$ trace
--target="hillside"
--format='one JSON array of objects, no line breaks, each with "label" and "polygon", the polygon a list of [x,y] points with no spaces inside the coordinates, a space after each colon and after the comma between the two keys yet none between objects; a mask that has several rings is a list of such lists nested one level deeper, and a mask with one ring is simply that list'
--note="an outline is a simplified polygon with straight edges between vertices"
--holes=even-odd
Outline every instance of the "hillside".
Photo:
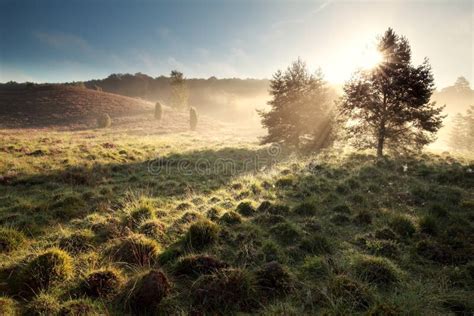
[{"label": "hillside", "polygon": [[153,104],[141,100],[118,95],[74,86],[48,84],[44,85],[33,85],[17,85],[10,87],[3,85],[0,90],[0,128],[33,127],[48,127],[52,126],[65,127],[95,127],[97,116],[102,113],[107,113],[113,118],[142,114],[151,111]]}]

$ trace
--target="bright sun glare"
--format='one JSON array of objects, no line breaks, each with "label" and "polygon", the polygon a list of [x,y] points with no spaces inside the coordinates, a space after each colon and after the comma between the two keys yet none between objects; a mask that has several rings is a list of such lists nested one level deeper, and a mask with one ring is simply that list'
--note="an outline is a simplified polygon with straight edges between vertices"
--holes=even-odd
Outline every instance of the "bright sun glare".
[{"label": "bright sun glare", "polygon": [[374,47],[370,47],[372,48],[367,48],[362,54],[359,62],[359,66],[364,69],[371,69],[375,67],[382,62],[383,58],[381,53]]}]

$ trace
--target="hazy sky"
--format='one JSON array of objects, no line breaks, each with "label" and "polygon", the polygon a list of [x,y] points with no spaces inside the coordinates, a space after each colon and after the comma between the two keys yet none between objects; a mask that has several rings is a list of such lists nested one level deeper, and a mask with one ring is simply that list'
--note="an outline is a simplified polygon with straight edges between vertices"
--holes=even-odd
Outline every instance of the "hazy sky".
[{"label": "hazy sky", "polygon": [[473,82],[473,1],[344,1],[191,1],[53,0],[0,0],[0,83],[11,80],[22,81],[55,82],[103,78],[111,73],[142,72],[153,76],[166,75],[175,68],[184,72],[187,77],[238,77],[269,78],[277,69],[285,67],[300,55],[311,68],[321,67],[329,81],[339,83],[347,79],[373,45],[376,37],[390,27],[410,40],[415,63],[420,63],[426,55],[431,61],[438,87],[449,85],[461,74]]}]

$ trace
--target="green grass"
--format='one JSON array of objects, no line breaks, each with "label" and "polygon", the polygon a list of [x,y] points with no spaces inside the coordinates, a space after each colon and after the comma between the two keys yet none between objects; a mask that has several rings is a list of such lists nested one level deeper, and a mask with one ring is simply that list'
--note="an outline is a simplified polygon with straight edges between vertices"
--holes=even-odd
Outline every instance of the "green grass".
[{"label": "green grass", "polygon": [[[472,313],[474,243],[472,207],[474,203],[473,161],[469,158],[430,153],[409,157],[391,158],[379,162],[370,154],[324,152],[317,156],[299,157],[282,153],[279,157],[269,156],[266,148],[251,140],[224,133],[219,138],[210,134],[138,135],[114,127],[107,129],[66,132],[43,131],[39,133],[19,130],[0,131],[0,286],[1,308],[18,310],[21,315],[37,310],[46,313],[72,313],[82,309],[91,314],[121,315],[135,311],[152,314],[158,310],[163,314],[185,314],[193,312],[283,314],[385,314],[389,313],[426,314]],[[190,167],[205,164],[218,167],[204,170]],[[222,165],[227,160],[234,160],[234,165]],[[33,293],[25,283],[35,286]]]}]

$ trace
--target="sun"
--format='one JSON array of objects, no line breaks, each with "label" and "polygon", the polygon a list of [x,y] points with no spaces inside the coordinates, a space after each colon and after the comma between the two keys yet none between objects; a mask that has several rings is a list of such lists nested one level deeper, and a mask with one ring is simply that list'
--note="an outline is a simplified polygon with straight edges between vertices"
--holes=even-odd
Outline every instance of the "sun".
[{"label": "sun", "polygon": [[379,51],[374,47],[367,47],[362,53],[360,57],[359,66],[360,67],[364,69],[371,69],[377,66],[383,61],[383,57],[380,51]]}]

